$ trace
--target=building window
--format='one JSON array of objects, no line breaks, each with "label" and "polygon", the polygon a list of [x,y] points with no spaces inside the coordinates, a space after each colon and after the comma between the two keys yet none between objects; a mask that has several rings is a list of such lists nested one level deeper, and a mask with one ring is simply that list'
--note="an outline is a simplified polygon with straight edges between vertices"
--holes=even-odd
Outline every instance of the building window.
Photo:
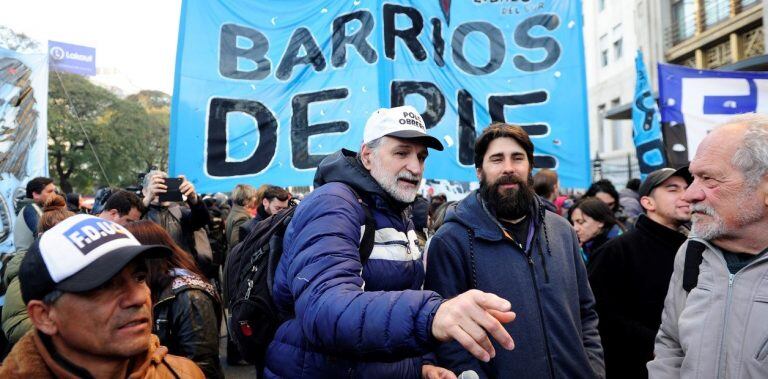
[{"label": "building window", "polygon": [[696,19],[695,8],[695,0],[675,0],[672,5],[672,10],[673,20],[671,28],[673,43],[676,44],[693,36],[695,32]]},{"label": "building window", "polygon": [[605,9],[605,0],[598,0],[598,11],[601,12]]},{"label": "building window", "polygon": [[602,153],[606,150],[604,145],[605,139],[604,133],[605,133],[604,127],[604,123],[605,123],[604,119],[606,112],[606,104],[602,104],[597,107],[597,135],[598,139],[597,143],[598,151]]},{"label": "building window", "polygon": [[608,48],[609,50],[608,41],[608,37],[606,33],[599,38],[599,45],[601,53],[600,52],[601,67],[605,67],[608,65],[609,61]]},{"label": "building window", "polygon": [[704,0],[704,14],[705,24],[707,28],[708,28],[726,19],[730,16],[730,0]]},{"label": "building window", "polygon": [[752,5],[756,4],[760,2],[759,0],[741,0],[740,5],[741,10],[745,9]]},{"label": "building window", "polygon": [[623,40],[624,39],[620,38],[613,43],[614,55],[615,60],[620,60],[622,56]]}]

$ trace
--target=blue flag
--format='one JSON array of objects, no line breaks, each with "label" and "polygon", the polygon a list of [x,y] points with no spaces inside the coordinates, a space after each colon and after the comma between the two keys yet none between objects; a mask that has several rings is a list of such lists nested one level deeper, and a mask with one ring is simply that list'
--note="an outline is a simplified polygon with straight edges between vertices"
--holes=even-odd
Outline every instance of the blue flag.
[{"label": "blue flag", "polygon": [[659,110],[651,91],[641,51],[638,50],[636,61],[636,70],[637,74],[635,94],[632,111],[633,127],[633,138],[642,179],[651,172],[666,167],[666,159],[662,140],[660,116]]}]

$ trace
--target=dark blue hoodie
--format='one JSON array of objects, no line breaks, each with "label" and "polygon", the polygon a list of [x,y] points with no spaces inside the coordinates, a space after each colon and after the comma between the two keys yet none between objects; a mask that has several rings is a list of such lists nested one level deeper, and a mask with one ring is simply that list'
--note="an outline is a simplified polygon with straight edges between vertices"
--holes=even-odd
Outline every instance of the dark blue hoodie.
[{"label": "dark blue hoodie", "polygon": [[[267,352],[266,377],[301,378],[421,378],[421,356],[437,344],[431,333],[431,324],[442,298],[432,291],[422,291],[424,269],[412,224],[405,215],[406,204],[396,202],[385,192],[356,158],[354,152],[342,151],[322,160],[315,178],[315,185],[320,186],[300,203],[284,236],[284,251],[276,271],[273,297],[277,306],[294,317],[280,326]],[[365,219],[364,211],[350,187],[369,205],[376,224],[374,249],[365,265],[361,265],[358,251]]]},{"label": "dark blue hoodie", "polygon": [[586,271],[580,255],[576,234],[564,218],[545,210],[537,199],[531,211],[533,226],[530,230],[525,251],[512,241],[482,200],[476,190],[461,201],[432,239],[429,246],[425,287],[449,298],[474,288],[500,296],[510,301],[518,317],[505,327],[515,341],[515,349],[509,352],[495,343],[496,357],[486,364],[474,358],[456,342],[441,345],[437,351],[438,365],[452,370],[457,374],[472,369],[483,378],[588,378],[604,376],[603,354],[597,329],[598,318],[594,308],[594,298],[588,283]]}]

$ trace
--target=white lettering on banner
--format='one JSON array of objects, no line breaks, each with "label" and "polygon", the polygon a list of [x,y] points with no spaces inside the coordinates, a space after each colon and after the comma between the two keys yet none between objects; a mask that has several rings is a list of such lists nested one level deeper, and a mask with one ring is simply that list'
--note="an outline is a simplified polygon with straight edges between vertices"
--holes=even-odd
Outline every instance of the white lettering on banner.
[{"label": "white lettering on banner", "polygon": [[92,62],[93,60],[93,55],[84,55],[73,52],[66,52],[66,57],[69,59],[75,60],[83,62]]}]

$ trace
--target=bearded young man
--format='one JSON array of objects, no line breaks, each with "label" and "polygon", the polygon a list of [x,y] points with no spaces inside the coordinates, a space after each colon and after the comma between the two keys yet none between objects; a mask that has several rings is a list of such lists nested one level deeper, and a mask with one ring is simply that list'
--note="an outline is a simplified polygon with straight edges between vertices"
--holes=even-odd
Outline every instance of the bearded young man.
[{"label": "bearded young man", "polygon": [[768,115],[750,114],[736,117],[710,132],[699,145],[689,168],[694,180],[684,193],[684,199],[691,203],[692,223],[691,238],[680,247],[674,262],[674,269],[665,300],[662,322],[655,340],[655,358],[647,366],[650,378],[675,378],[706,377],[729,378],[768,378],[768,259],[768,132]]},{"label": "bearded young man", "polygon": [[[273,297],[277,306],[289,318],[279,328],[266,354],[265,378],[404,378],[437,377],[448,372],[435,366],[423,366],[422,356],[443,341],[456,340],[480,360],[489,361],[503,347],[511,350],[513,341],[501,324],[514,318],[510,303],[494,295],[477,291],[470,291],[447,301],[434,292],[421,290],[424,278],[424,267],[411,221],[407,217],[406,208],[413,202],[420,184],[429,148],[443,150],[437,139],[428,135],[422,118],[413,107],[403,106],[374,112],[366,124],[360,154],[343,150],[324,159],[319,166],[315,178],[316,189],[299,204],[284,236],[283,253],[275,274]],[[368,209],[375,223],[375,243],[368,260],[362,265],[359,250]],[[490,335],[498,342],[497,349],[491,344]]]},{"label": "bearded young man", "polygon": [[483,131],[475,143],[475,165],[481,188],[469,194],[447,218],[430,243],[425,287],[449,298],[470,289],[490,292],[510,301],[519,317],[504,328],[516,339],[515,351],[499,350],[495,358],[487,362],[478,361],[454,343],[447,343],[437,349],[437,365],[451,370],[456,374],[472,370],[481,378],[540,378],[544,377],[589,378],[604,376],[603,354],[597,328],[598,319],[594,307],[594,300],[580,254],[577,235],[565,219],[545,209],[532,189],[533,145],[526,132],[520,127],[495,122]]}]

